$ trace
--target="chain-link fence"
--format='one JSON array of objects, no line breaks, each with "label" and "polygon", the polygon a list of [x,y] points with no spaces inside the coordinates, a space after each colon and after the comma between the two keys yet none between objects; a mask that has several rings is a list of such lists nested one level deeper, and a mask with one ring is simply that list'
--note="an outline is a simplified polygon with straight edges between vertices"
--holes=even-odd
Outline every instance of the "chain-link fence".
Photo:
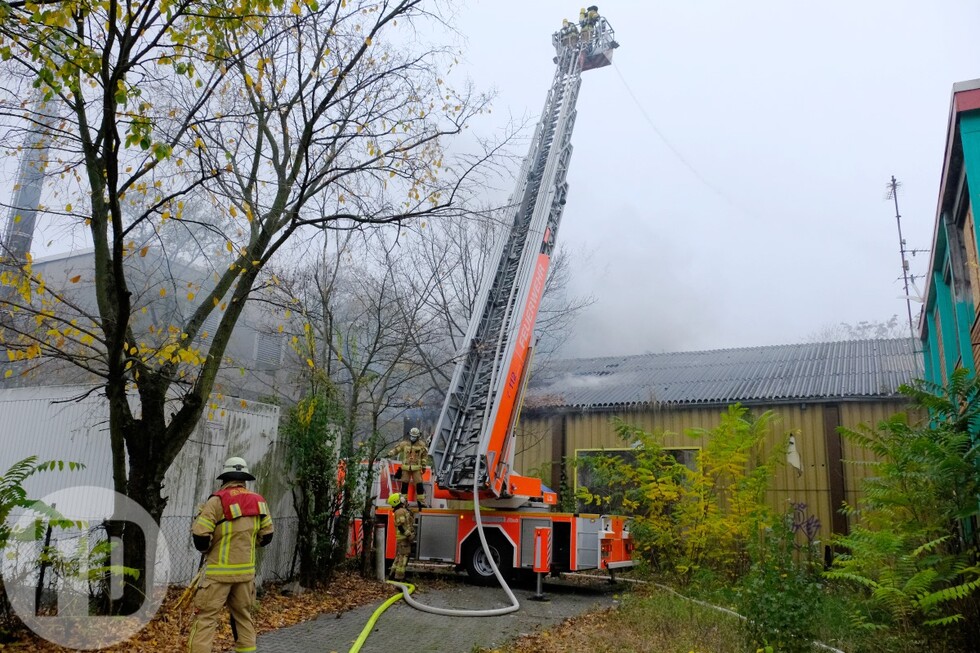
[{"label": "chain-link fence", "polygon": [[[110,567],[122,564],[119,547],[110,547],[105,524],[90,526],[79,523],[61,525],[38,521],[31,527],[19,531],[10,541],[3,555],[2,580],[8,591],[33,592],[36,596],[36,605],[43,604],[45,595],[62,595],[67,587],[73,587],[74,591],[94,597],[102,591]],[[155,584],[185,585],[194,577],[200,567],[202,556],[194,547],[191,535],[192,516],[165,516],[160,523],[160,542],[164,545],[157,548],[155,558]],[[257,583],[288,580],[293,574],[293,562],[298,526],[298,517],[274,518],[275,534],[271,543],[257,551]]]},{"label": "chain-link fence", "polygon": [[[168,545],[170,560],[169,583],[177,585],[186,585],[197,572],[201,561],[201,554],[194,548],[191,533],[193,516],[169,517],[165,516],[160,523],[161,534]],[[292,575],[293,554],[297,537],[298,517],[273,517],[275,532],[272,542],[266,547],[259,549],[257,553],[257,582],[288,580]]]}]

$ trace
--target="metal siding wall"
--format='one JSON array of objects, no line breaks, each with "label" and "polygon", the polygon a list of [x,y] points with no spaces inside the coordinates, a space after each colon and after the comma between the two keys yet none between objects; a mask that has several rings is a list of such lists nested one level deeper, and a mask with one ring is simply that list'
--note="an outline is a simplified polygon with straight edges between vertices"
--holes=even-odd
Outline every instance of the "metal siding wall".
[{"label": "metal siding wall", "polygon": [[[193,549],[189,532],[192,518],[200,504],[218,487],[216,479],[226,458],[233,455],[242,456],[250,463],[257,478],[256,487],[268,500],[274,519],[295,517],[290,494],[285,486],[284,459],[277,442],[279,407],[249,401],[243,408],[237,399],[215,400],[217,407],[211,419],[202,418],[166,475],[163,493],[169,500],[160,526],[170,545],[172,583],[188,581],[195,573],[199,556]],[[24,482],[29,497],[39,499],[56,491],[86,485],[113,488],[108,430],[108,408],[105,398],[93,392],[78,401],[91,387],[48,386],[0,390],[0,417],[4,425],[3,447],[0,451],[0,466],[4,472],[10,465],[31,455],[43,460],[55,459],[84,463],[84,470],[40,473]],[[259,577],[283,577],[288,574],[296,528],[286,527],[276,542],[272,552],[264,557]]]},{"label": "metal siding wall", "polygon": [[[844,437],[842,441],[845,464],[845,501],[853,507],[861,497],[861,482],[874,473],[866,463],[876,460],[873,454]],[[841,403],[841,418],[842,426],[856,431],[863,424],[874,429],[881,422],[900,412],[906,411],[908,407],[900,402],[886,403],[863,403]],[[913,414],[909,418],[913,422],[919,418]],[[853,519],[849,519],[853,527]]]},{"label": "metal siding wall", "polygon": [[558,457],[553,450],[552,430],[555,422],[561,418],[556,416],[537,419],[522,417],[515,431],[515,441],[516,451],[514,461],[515,472],[523,475],[534,476],[540,472],[540,476],[547,486],[555,489],[557,482],[552,479],[549,465]]},{"label": "metal siding wall", "polygon": [[772,408],[778,418],[773,422],[772,434],[767,443],[767,454],[791,432],[795,437],[797,450],[802,467],[802,473],[787,464],[777,466],[767,494],[767,503],[777,514],[786,512],[792,504],[802,503],[806,505],[807,514],[816,516],[822,526],[817,537],[825,543],[829,535],[831,519],[826,454],[823,435],[824,431],[823,411],[821,404],[795,404]]},{"label": "metal siding wall", "polygon": [[[767,503],[778,512],[786,511],[791,503],[806,503],[809,514],[815,515],[822,523],[818,538],[824,543],[829,543],[832,514],[822,403],[773,406],[776,415],[765,451],[769,452],[791,432],[796,435],[796,444],[803,468],[802,475],[788,465],[779,465],[772,481],[772,489],[767,495]],[[614,432],[613,418],[617,417],[648,432],[667,432],[664,441],[666,448],[703,446],[702,440],[684,435],[685,430],[696,428],[710,429],[718,425],[724,408],[685,408],[667,410],[628,411],[613,413],[576,412],[567,414],[566,446],[569,458],[578,449],[618,449],[628,446]],[[902,409],[902,404],[882,402],[839,403],[842,425],[852,428],[862,422],[875,424]],[[521,454],[518,472],[532,469],[550,461],[551,440],[544,437],[539,448],[525,451]],[[866,468],[844,463],[845,500],[852,505],[858,496],[860,479],[867,475]],[[561,417],[535,417],[524,420],[521,429],[551,429],[551,421]],[[844,439],[842,444],[844,461],[866,459],[866,454]],[[751,408],[757,416],[769,408],[760,406]]]}]

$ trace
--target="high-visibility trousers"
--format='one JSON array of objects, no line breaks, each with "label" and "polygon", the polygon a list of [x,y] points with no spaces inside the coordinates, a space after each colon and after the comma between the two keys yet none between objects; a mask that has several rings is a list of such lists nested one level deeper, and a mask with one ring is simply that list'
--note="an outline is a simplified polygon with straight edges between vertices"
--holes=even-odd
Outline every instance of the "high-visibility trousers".
[{"label": "high-visibility trousers", "polygon": [[234,621],[237,638],[234,644],[234,651],[241,653],[256,651],[256,634],[250,609],[255,599],[255,588],[254,579],[246,582],[226,583],[211,579],[202,579],[194,600],[197,615],[191,629],[189,645],[189,653],[211,653],[214,637],[223,608],[227,606],[231,616]]},{"label": "high-visibility trousers", "polygon": [[404,579],[405,572],[409,555],[411,551],[412,541],[408,538],[399,536],[396,540],[396,555],[393,562],[392,569],[392,575],[395,580],[399,580]]}]

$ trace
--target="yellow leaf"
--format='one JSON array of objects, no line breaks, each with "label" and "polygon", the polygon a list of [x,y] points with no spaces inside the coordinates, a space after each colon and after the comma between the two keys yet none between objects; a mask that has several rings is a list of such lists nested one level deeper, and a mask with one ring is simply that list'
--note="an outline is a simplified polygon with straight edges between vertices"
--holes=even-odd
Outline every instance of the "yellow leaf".
[{"label": "yellow leaf", "polygon": [[189,292],[187,295],[188,302],[189,301],[193,301],[195,297],[195,295],[193,292]]},{"label": "yellow leaf", "polygon": [[76,283],[80,280],[81,276],[82,275],[77,275],[69,279],[71,283]]},{"label": "yellow leaf", "polygon": [[71,205],[70,203],[66,205],[65,210],[67,212],[71,212],[72,210],[72,203]]},{"label": "yellow leaf", "polygon": [[312,368],[314,367],[314,363],[311,358],[310,360],[309,357],[306,361],[309,367]]},{"label": "yellow leaf", "polygon": [[6,378],[10,378],[13,374],[13,370],[9,370],[9,369],[5,372],[4,377]]},{"label": "yellow leaf", "polygon": [[242,408],[247,408],[247,401],[243,399],[244,400],[241,400],[240,404]]},{"label": "yellow leaf", "polygon": [[160,296],[162,297],[166,296],[167,292],[165,288],[161,288],[159,292]]},{"label": "yellow leaf", "polygon": [[226,242],[226,247],[227,251],[232,252],[234,248],[232,243],[229,241]]},{"label": "yellow leaf", "polygon": [[144,246],[144,247],[140,249],[139,253],[140,257],[145,257],[148,251],[148,246]]}]

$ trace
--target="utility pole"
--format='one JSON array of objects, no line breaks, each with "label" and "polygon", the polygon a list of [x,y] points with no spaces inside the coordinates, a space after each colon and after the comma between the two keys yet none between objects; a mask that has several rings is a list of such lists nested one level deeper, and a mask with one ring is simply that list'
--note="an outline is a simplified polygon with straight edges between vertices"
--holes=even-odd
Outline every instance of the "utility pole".
[{"label": "utility pole", "polygon": [[905,299],[906,301],[910,334],[913,339],[916,337],[913,321],[911,307],[911,299],[909,293],[909,266],[907,258],[906,242],[902,235],[901,224],[901,219],[897,197],[897,191],[900,184],[893,174],[890,181],[887,185],[887,189],[886,199],[891,199],[894,201],[896,221],[900,243],[900,253],[901,257],[904,282]]}]

